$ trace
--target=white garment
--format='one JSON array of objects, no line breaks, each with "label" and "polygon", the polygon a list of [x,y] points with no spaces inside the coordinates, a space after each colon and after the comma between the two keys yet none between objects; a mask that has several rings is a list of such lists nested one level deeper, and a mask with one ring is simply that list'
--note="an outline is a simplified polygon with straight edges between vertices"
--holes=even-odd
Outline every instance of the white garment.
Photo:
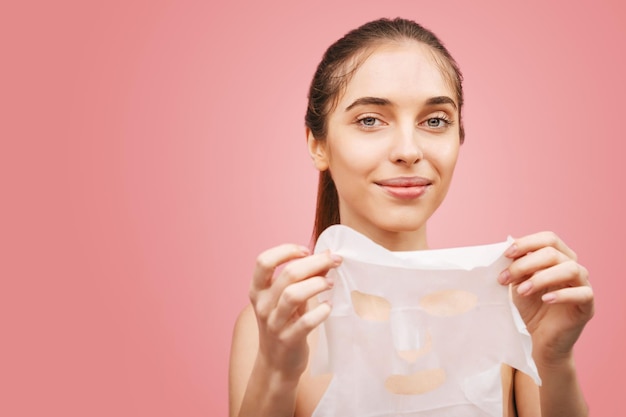
[{"label": "white garment", "polygon": [[342,264],[330,272],[335,278],[335,288],[321,295],[320,299],[331,299],[333,308],[331,315],[320,328],[318,345],[312,354],[312,374],[333,373],[333,379],[312,417],[357,417],[480,416],[499,417],[503,414],[501,374],[501,364],[505,363],[531,376],[540,385],[540,380],[531,355],[531,339],[510,297],[509,289],[497,283],[496,276],[512,262],[502,255],[511,242],[472,247],[408,252],[391,252],[346,226],[336,225],[325,230],[318,240],[315,251],[319,252],[328,249],[344,258]]}]

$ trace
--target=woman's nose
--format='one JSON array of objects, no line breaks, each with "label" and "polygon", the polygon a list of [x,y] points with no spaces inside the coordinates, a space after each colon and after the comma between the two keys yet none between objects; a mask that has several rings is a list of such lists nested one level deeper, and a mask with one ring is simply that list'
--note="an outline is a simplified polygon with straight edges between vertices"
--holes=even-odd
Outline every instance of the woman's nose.
[{"label": "woman's nose", "polygon": [[390,159],[395,163],[399,163],[409,165],[413,165],[423,158],[423,151],[415,128],[412,124],[409,126],[399,127],[395,133],[393,138],[390,155]]}]

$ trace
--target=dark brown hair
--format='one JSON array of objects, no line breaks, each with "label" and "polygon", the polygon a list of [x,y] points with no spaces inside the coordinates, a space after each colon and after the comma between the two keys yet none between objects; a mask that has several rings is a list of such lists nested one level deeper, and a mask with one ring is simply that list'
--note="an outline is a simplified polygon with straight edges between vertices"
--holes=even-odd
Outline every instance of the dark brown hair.
[{"label": "dark brown hair", "polygon": [[[444,76],[451,84],[457,96],[459,116],[459,131],[461,143],[464,139],[464,131],[461,116],[461,111],[463,102],[462,75],[455,61],[439,39],[430,31],[413,21],[401,18],[389,19],[383,18],[365,24],[351,31],[328,48],[317,68],[310,86],[305,122],[315,139],[322,141],[326,139],[328,115],[334,110],[340,95],[350,80],[351,76],[359,67],[376,46],[388,42],[410,40],[420,42],[431,47],[435,61],[440,67]],[[324,229],[340,222],[338,194],[330,172],[326,170],[320,172],[315,220],[313,234],[313,242],[315,242]]]}]

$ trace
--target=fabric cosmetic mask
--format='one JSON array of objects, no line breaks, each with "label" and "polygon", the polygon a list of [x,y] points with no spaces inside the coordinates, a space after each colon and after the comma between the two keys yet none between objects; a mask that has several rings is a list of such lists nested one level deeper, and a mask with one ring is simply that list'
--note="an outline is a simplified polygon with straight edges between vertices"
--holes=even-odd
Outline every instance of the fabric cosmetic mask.
[{"label": "fabric cosmetic mask", "polygon": [[332,302],[332,313],[320,328],[316,346],[312,352],[311,373],[315,375],[329,373],[334,376],[313,417],[334,416],[350,417],[423,416],[480,416],[501,417],[503,413],[501,367],[506,364],[531,376],[537,384],[541,382],[531,355],[531,339],[519,314],[511,299],[510,288],[499,284],[495,277],[512,262],[502,255],[512,241],[488,245],[460,248],[403,252],[391,252],[346,226],[334,225],[325,230],[318,239],[315,252],[328,250],[343,257],[343,264],[329,272],[335,279],[334,287],[318,298]]}]

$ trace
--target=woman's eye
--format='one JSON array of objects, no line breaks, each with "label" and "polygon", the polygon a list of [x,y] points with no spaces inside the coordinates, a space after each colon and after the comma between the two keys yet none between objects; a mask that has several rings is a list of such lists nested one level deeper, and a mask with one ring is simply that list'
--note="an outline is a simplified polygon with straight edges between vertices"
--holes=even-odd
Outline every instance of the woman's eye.
[{"label": "woman's eye", "polygon": [[365,117],[363,117],[359,119],[358,118],[358,123],[363,126],[366,127],[375,127],[380,125],[381,124],[380,120],[375,117],[369,116]]},{"label": "woman's eye", "polygon": [[441,128],[445,127],[451,123],[447,120],[443,118],[439,117],[434,117],[432,118],[427,119],[426,124],[428,127],[433,128]]}]

